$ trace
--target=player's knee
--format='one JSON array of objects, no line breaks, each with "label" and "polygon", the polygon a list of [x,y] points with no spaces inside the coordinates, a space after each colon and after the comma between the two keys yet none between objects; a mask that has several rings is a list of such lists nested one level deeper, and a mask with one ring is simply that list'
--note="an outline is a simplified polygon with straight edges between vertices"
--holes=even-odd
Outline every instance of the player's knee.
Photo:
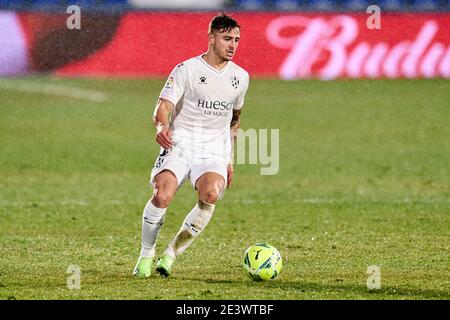
[{"label": "player's knee", "polygon": [[171,194],[160,189],[156,189],[153,195],[152,202],[156,207],[161,208],[167,208],[173,197]]},{"label": "player's knee", "polygon": [[219,195],[219,190],[213,189],[207,189],[206,191],[200,192],[199,197],[202,202],[209,204],[213,204],[217,202]]}]

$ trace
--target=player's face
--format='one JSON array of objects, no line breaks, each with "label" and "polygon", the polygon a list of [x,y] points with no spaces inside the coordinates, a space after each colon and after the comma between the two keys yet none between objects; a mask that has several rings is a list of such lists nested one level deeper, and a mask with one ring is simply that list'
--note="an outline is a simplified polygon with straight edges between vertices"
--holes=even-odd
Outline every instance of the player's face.
[{"label": "player's face", "polygon": [[215,54],[217,56],[223,60],[228,61],[232,60],[234,55],[236,52],[240,38],[240,32],[239,28],[235,28],[228,31],[223,32],[219,33],[220,32],[215,32],[212,36],[210,41]]}]

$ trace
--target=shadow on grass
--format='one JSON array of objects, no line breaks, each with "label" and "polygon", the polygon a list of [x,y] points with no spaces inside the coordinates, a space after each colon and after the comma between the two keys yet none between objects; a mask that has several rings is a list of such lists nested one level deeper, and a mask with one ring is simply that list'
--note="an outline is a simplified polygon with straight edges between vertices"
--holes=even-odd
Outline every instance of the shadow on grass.
[{"label": "shadow on grass", "polygon": [[248,280],[214,279],[212,278],[184,276],[177,279],[183,281],[197,281],[209,284],[217,284],[238,286],[242,286],[258,288],[278,289],[286,291],[292,294],[297,294],[300,296],[306,296],[310,293],[318,294],[322,293],[327,296],[331,293],[335,296],[342,292],[342,299],[348,299],[349,297],[360,296],[356,299],[450,299],[450,291],[422,289],[415,287],[406,288],[406,287],[382,287],[379,289],[369,290],[365,285],[334,283],[324,284],[314,283],[303,281],[295,281],[277,280],[265,282],[255,282]]},{"label": "shadow on grass", "polygon": [[[317,283],[296,280],[290,281],[283,278],[266,282],[254,282],[244,277],[240,278],[221,277],[210,275],[190,275],[175,273],[168,278],[163,278],[155,274],[148,279],[136,279],[128,272],[97,275],[85,278],[81,284],[82,290],[67,290],[65,278],[53,279],[33,279],[32,284],[28,281],[23,282],[15,281],[7,282],[0,287],[0,300],[17,296],[15,293],[20,293],[18,297],[22,299],[27,297],[38,298],[50,295],[52,299],[101,299],[118,298],[117,293],[111,294],[110,290],[122,291],[121,298],[128,299],[130,294],[133,298],[152,299],[210,299],[223,298],[221,292],[234,292],[233,294],[243,293],[241,299],[254,299],[252,292],[259,296],[278,296],[283,300],[322,299],[382,300],[419,299],[450,299],[450,292],[445,290],[433,290],[402,286],[398,287],[383,287],[378,290],[368,290],[365,285],[350,283],[346,284],[341,282]],[[166,297],[168,289],[172,293]],[[200,291],[198,287],[204,287]],[[166,288],[162,291],[158,289]]]}]

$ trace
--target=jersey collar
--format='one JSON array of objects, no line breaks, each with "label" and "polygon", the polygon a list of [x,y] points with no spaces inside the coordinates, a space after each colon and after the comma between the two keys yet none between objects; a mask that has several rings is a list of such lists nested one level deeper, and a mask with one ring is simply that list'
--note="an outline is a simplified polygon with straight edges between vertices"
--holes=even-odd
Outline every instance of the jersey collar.
[{"label": "jersey collar", "polygon": [[230,63],[230,61],[227,62],[227,63],[220,71],[216,69],[209,64],[203,59],[203,55],[207,54],[205,52],[198,57],[201,62],[208,68],[214,72],[220,75],[221,74],[223,74],[228,67]]}]

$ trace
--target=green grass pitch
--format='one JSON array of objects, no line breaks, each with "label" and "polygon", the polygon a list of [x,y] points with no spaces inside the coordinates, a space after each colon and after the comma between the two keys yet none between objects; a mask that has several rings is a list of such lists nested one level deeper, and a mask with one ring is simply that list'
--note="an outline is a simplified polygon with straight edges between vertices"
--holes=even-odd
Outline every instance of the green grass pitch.
[{"label": "green grass pitch", "polygon": [[[148,184],[149,175],[158,151],[151,120],[156,98],[165,80],[91,80],[37,77],[3,80],[0,90],[0,299],[339,299],[450,299],[450,81],[440,80],[283,81],[273,80],[252,80],[242,115],[242,129],[280,129],[280,169],[277,175],[260,176],[261,165],[236,165],[234,185],[218,204],[213,219],[202,235],[175,264],[172,275],[166,280],[154,275],[147,280],[134,279],[131,274],[139,253],[142,210],[152,191]],[[284,265],[280,276],[272,281],[260,283],[249,280],[242,270],[243,253],[248,246],[261,241],[269,242],[281,251]],[[157,255],[163,251],[196,201],[196,195],[189,184],[184,184],[170,207],[157,246]],[[23,83],[37,87],[50,85],[99,90],[107,96],[105,103],[25,89]],[[374,265],[380,267],[382,288],[369,290],[367,268]],[[81,289],[69,289],[66,284],[71,274],[65,272],[71,264],[81,269]]]}]

